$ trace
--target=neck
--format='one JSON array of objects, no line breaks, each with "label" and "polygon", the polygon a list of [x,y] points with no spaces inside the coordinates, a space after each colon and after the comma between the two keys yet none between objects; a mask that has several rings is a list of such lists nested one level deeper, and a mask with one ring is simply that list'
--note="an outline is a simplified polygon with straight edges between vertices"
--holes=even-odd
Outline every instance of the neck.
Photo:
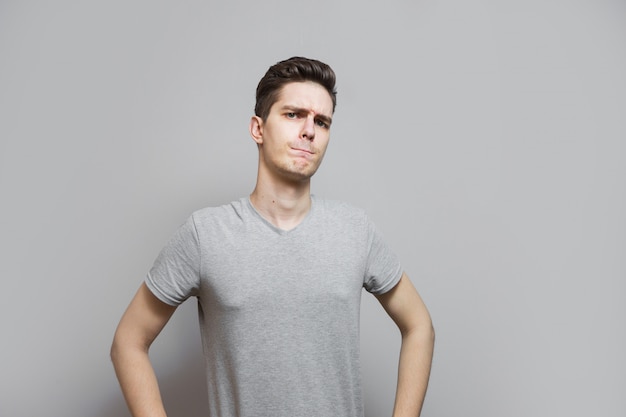
[{"label": "neck", "polygon": [[287,184],[267,184],[257,180],[257,184],[250,197],[250,201],[259,213],[267,220],[277,227],[284,230],[289,230],[297,226],[306,216],[311,208],[310,185],[310,181],[306,181],[301,183]]}]

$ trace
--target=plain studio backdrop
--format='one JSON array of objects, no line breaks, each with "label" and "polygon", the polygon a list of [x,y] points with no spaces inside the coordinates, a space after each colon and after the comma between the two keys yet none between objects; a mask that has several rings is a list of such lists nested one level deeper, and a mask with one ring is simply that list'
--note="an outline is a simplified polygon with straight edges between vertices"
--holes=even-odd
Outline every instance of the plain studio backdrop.
[{"label": "plain studio backdrop", "polygon": [[[128,416],[109,358],[110,343],[119,318],[166,240],[193,210],[249,195],[255,183],[257,150],[247,131],[257,82],[270,65],[296,54],[331,63],[338,76],[338,104],[327,156],[313,182],[313,192],[320,197],[346,200],[366,209],[395,251],[431,310],[437,332],[436,355],[423,416],[604,416],[626,416],[626,3],[617,0],[527,1],[282,1],[5,1],[0,1],[0,271],[1,281],[0,416]],[[202,416],[207,407],[195,301],[191,299],[180,308],[153,347],[153,358],[170,416]],[[362,368],[367,417],[391,416],[400,335],[374,298],[364,293],[362,312]]]}]

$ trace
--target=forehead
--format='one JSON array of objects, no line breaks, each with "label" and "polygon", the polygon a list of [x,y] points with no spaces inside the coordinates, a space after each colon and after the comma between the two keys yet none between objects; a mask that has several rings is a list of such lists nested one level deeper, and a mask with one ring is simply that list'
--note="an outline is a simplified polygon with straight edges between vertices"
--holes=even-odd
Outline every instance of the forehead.
[{"label": "forehead", "polygon": [[311,110],[316,113],[325,115],[329,117],[333,115],[333,105],[331,96],[323,86],[317,83],[309,81],[303,82],[293,82],[286,84],[282,87],[277,100],[273,107],[280,108],[286,106],[291,106]]}]

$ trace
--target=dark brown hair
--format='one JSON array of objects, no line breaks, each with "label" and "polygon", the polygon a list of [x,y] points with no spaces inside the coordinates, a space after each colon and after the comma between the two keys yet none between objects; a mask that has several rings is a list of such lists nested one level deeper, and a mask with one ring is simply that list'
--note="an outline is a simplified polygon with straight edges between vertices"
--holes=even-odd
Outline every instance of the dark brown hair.
[{"label": "dark brown hair", "polygon": [[262,119],[266,120],[272,106],[277,101],[283,86],[292,82],[299,82],[310,81],[318,83],[327,90],[332,100],[333,106],[333,114],[336,105],[335,74],[331,67],[321,61],[300,57],[293,57],[286,60],[281,61],[270,67],[259,83],[256,90],[256,97],[255,114]]}]

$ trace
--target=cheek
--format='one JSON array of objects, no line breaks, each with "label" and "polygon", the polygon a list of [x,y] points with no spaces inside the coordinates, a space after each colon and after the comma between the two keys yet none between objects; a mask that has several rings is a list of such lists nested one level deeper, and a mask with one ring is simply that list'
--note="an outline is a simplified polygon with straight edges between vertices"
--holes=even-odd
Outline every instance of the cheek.
[{"label": "cheek", "polygon": [[297,134],[295,128],[288,126],[284,126],[279,128],[274,127],[273,129],[266,131],[268,137],[275,146],[279,146],[289,141],[289,139],[293,137]]},{"label": "cheek", "polygon": [[325,132],[316,137],[318,137],[318,145],[319,149],[325,150],[327,147],[329,143],[330,138],[328,134],[328,133]]}]

